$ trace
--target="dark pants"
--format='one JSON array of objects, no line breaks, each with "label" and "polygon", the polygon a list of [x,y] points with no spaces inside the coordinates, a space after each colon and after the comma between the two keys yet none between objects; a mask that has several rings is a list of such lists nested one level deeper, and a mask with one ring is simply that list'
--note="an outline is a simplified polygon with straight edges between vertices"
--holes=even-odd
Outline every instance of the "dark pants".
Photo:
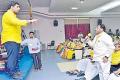
[{"label": "dark pants", "polygon": [[34,64],[34,68],[37,69],[41,69],[42,64],[41,63],[41,53],[40,52],[38,53],[33,53],[32,55]]},{"label": "dark pants", "polygon": [[120,64],[116,65],[111,65],[110,73],[111,72],[112,73],[120,68]]},{"label": "dark pants", "polygon": [[15,42],[6,42],[4,45],[7,51],[8,59],[7,57],[6,68],[7,72],[11,75],[12,75],[17,71],[18,63],[18,58],[20,46],[21,45]]}]

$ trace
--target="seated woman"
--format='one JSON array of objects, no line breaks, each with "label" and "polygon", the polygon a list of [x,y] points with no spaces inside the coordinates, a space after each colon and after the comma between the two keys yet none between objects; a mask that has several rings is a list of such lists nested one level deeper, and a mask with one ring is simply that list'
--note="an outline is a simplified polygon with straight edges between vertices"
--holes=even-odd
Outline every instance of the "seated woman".
[{"label": "seated woman", "polygon": [[112,55],[112,61],[111,72],[112,72],[118,69],[120,64],[120,40],[116,45],[115,43],[115,48],[116,46],[115,51]]},{"label": "seated woman", "polygon": [[108,80],[120,80],[120,40],[116,43],[115,44],[115,51],[112,55],[112,60],[111,73],[109,77],[108,76]]}]

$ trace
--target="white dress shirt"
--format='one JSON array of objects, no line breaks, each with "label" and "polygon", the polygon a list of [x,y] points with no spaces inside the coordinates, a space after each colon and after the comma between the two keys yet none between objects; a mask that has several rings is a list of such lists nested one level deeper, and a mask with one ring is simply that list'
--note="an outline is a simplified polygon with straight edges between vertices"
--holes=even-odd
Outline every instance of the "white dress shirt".
[{"label": "white dress shirt", "polygon": [[[93,60],[96,61],[103,61],[103,57],[106,57],[104,56],[110,57],[113,52],[115,48],[114,44],[111,37],[106,33],[104,32],[101,33],[95,36],[94,40],[91,42],[89,39],[88,44],[93,47],[94,53]],[[110,60],[111,60],[111,59],[110,58]]]},{"label": "white dress shirt", "polygon": [[26,39],[23,41],[22,41],[21,45],[27,45],[29,49],[30,54],[36,53],[40,52],[40,41],[36,38],[29,38],[31,39]]}]

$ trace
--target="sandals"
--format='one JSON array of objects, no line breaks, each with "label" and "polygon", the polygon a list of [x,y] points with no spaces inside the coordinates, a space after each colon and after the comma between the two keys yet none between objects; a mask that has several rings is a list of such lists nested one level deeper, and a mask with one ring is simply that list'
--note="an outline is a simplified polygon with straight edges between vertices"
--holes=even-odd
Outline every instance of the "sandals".
[{"label": "sandals", "polygon": [[84,71],[80,71],[77,75],[77,77],[80,77],[85,75],[85,72]]},{"label": "sandals", "polygon": [[77,80],[86,80],[86,78],[85,77],[81,77],[78,79],[74,79]]},{"label": "sandals", "polygon": [[67,71],[66,74],[73,75],[77,75],[79,73],[76,71]]}]

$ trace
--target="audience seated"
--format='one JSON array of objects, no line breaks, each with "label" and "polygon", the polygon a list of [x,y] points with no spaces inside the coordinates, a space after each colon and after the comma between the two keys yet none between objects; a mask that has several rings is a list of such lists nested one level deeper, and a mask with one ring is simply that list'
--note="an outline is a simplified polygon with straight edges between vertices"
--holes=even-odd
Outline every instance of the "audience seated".
[{"label": "audience seated", "polygon": [[115,44],[115,48],[116,46],[115,51],[112,55],[112,65],[118,65],[120,62],[120,41],[119,39],[118,43]]},{"label": "audience seated", "polygon": [[75,50],[81,50],[83,47],[83,43],[82,42],[78,40],[79,41],[75,40],[77,41],[67,40],[64,42],[59,44],[56,50],[57,54],[58,52],[62,58],[69,59],[73,59],[73,58],[75,54]]},{"label": "audience seated", "polygon": [[[115,43],[115,48],[116,46],[115,51],[112,55],[112,66],[116,67],[116,70],[111,73],[108,79],[109,80],[120,80],[120,39],[116,45]],[[90,66],[94,68],[94,64],[91,63],[91,58],[93,57],[89,58],[88,60],[88,58],[80,60],[78,63],[78,64],[75,70],[71,71],[67,71],[67,74],[72,75],[76,75],[80,76],[78,75],[82,76],[80,75],[84,76],[82,75],[89,76],[87,75],[88,69],[86,73],[86,69],[85,71],[86,68],[85,65],[89,65],[89,68]],[[90,52],[91,56],[95,55],[94,54],[92,50]],[[78,80],[82,80],[80,79],[75,79]],[[83,66],[84,64],[84,68]],[[89,61],[89,64],[88,63]]]},{"label": "audience seated", "polygon": [[111,29],[109,29],[108,34],[111,36],[113,36],[113,33]]},{"label": "audience seated", "polygon": [[115,47],[115,51],[112,55],[112,62],[111,69],[111,73],[115,71],[120,68],[120,40],[118,40],[118,41],[115,45],[116,49]]}]

